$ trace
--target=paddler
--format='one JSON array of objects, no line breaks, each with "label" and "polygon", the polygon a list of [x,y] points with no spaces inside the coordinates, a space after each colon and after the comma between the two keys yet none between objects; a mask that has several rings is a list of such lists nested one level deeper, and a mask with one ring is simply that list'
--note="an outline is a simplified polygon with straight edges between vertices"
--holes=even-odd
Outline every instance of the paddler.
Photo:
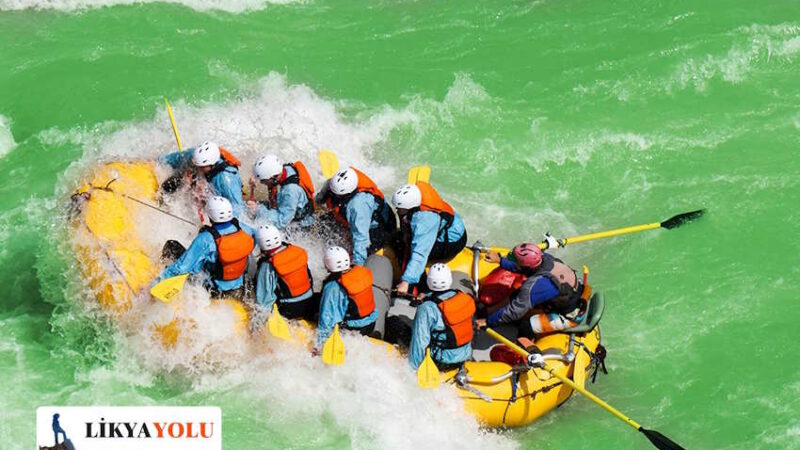
[{"label": "paddler", "polygon": [[404,270],[396,289],[399,294],[404,295],[410,291],[411,287],[418,284],[428,262],[445,261],[451,259],[459,253],[466,245],[467,235],[463,221],[450,205],[444,201],[430,184],[419,181],[414,184],[404,185],[395,192],[392,198],[392,203],[396,209],[400,220],[401,243],[398,250],[403,257]]},{"label": "paddler", "polygon": [[[509,323],[519,324],[520,336],[529,338],[567,329],[576,326],[585,313],[586,302],[582,299],[583,285],[572,268],[559,259],[541,251],[537,244],[528,242],[517,245],[504,259],[494,252],[487,254],[487,261],[500,262],[502,270],[507,270],[521,275],[524,280],[518,290],[512,292],[510,302],[489,315],[487,319],[478,321],[479,326],[495,327],[500,324]],[[527,317],[533,309],[542,312]],[[488,284],[492,282],[492,274],[487,279]]]},{"label": "paddler", "polygon": [[319,203],[324,203],[332,212],[337,221],[350,230],[353,247],[353,265],[363,265],[368,255],[372,254],[383,248],[385,242],[395,233],[397,224],[394,212],[384,199],[384,195],[373,181],[366,175],[353,167],[350,167],[337,173],[328,180],[327,187],[319,196]]},{"label": "paddler", "polygon": [[372,291],[373,277],[372,272],[364,266],[351,266],[349,253],[343,248],[338,246],[331,246],[326,249],[324,256],[324,264],[330,275],[324,282],[321,296],[317,338],[315,348],[319,350],[333,331],[335,325],[339,323],[341,328],[358,331],[363,335],[367,335],[373,332],[378,315]]},{"label": "paddler", "polygon": [[212,226],[204,226],[188,248],[180,254],[177,260],[166,268],[156,280],[157,283],[167,278],[187,273],[194,274],[205,272],[209,278],[206,284],[213,298],[243,298],[243,280],[248,258],[255,245],[254,237],[255,231],[247,225],[238,221],[234,216],[233,209],[230,201],[223,196],[212,196],[207,200],[206,211]]},{"label": "paddler", "polygon": [[[282,163],[275,155],[267,154],[255,162],[253,169],[255,179],[269,188],[269,199],[264,203],[248,202],[248,207],[256,216],[256,220],[267,220],[282,231],[291,223],[295,222],[304,228],[310,227],[313,222],[314,202],[314,189],[311,177],[304,164],[300,160],[293,163]],[[253,188],[256,182],[251,182]]]},{"label": "paddler", "polygon": [[452,275],[448,266],[442,263],[436,263],[430,267],[427,277],[427,285],[431,292],[427,293],[417,308],[412,327],[412,335],[409,354],[409,363],[415,371],[425,358],[425,350],[429,347],[431,356],[440,370],[449,370],[460,366],[472,356],[473,319],[476,309],[474,299],[467,294],[451,288],[452,282]]},{"label": "paddler", "polygon": [[300,318],[314,320],[318,308],[312,290],[313,280],[309,269],[307,252],[301,247],[284,242],[280,231],[274,226],[270,224],[260,226],[256,231],[256,240],[261,250],[256,276],[256,302],[268,311],[272,311],[272,305],[277,301],[279,313],[289,319]]},{"label": "paddler", "polygon": [[172,152],[158,159],[168,164],[177,172],[162,184],[162,189],[169,194],[175,192],[181,185],[187,170],[192,166],[196,167],[197,172],[205,177],[211,189],[210,194],[224,197],[229,200],[233,207],[234,217],[240,217],[245,208],[242,196],[242,181],[238,169],[242,163],[228,151],[207,140],[197,147],[180,152]]}]

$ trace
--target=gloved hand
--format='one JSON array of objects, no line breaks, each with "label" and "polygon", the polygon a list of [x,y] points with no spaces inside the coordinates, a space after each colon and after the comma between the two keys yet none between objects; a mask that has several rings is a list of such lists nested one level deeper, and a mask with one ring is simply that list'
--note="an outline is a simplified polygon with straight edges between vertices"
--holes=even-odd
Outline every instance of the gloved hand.
[{"label": "gloved hand", "polygon": [[489,251],[485,254],[484,259],[485,261],[493,263],[499,263],[501,260],[501,256],[498,252],[494,251]]},{"label": "gloved hand", "polygon": [[544,236],[545,236],[545,241],[548,245],[548,249],[561,247],[557,239],[552,236],[548,231]]},{"label": "gloved hand", "polygon": [[395,290],[400,296],[404,296],[408,294],[410,287],[409,283],[405,281],[401,281],[395,288]]}]

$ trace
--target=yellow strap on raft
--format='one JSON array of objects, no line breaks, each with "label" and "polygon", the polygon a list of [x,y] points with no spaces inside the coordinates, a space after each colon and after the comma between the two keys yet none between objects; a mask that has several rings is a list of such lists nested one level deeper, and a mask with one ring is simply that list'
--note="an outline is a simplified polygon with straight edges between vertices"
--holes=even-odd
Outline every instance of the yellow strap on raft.
[{"label": "yellow strap on raft", "polygon": [[590,363],[590,358],[587,352],[582,349],[578,349],[578,352],[574,361],[573,374],[573,379],[576,385],[581,387],[585,387],[586,375],[586,370]]}]

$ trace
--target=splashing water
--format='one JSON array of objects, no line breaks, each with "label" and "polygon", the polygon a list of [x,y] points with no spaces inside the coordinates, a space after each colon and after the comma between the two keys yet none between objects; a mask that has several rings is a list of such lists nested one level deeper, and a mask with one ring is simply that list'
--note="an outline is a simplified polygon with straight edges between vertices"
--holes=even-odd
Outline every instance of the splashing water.
[{"label": "splashing water", "polygon": [[[85,172],[107,160],[153,157],[175,149],[162,98],[171,98],[185,145],[215,139],[244,159],[243,173],[265,151],[308,163],[319,188],[318,148],[335,149],[342,162],[364,168],[387,193],[402,182],[409,165],[430,164],[434,185],[465,219],[471,240],[506,246],[551,232],[561,237],[665,219],[675,213],[706,207],[709,214],[691,225],[567,247],[556,254],[574,266],[590,265],[590,282],[608,298],[603,330],[610,373],[591,387],[598,395],[648,427],[660,430],[688,448],[800,448],[796,324],[800,252],[799,235],[800,167],[796,164],[800,121],[797,75],[800,71],[800,16],[795,2],[771,2],[758,9],[743,0],[642,5],[629,0],[602,3],[538,2],[517,3],[305,1],[282,4],[260,0],[179,3],[0,0],[0,115],[0,287],[0,375],[9,387],[0,397],[4,413],[0,439],[10,449],[30,448],[30,427],[38,404],[215,404],[223,408],[225,448],[509,448],[645,448],[640,436],[578,397],[524,430],[485,432],[464,413],[451,392],[419,392],[405,363],[374,354],[374,349],[346,336],[349,363],[335,369],[260,335],[244,340],[206,313],[207,295],[199,288],[187,287],[184,312],[197,324],[179,353],[164,353],[144,330],[174,312],[152,305],[139,315],[113,321],[100,312],[78,273],[62,208]],[[147,236],[146,252],[156,256],[165,238],[189,243],[195,228],[139,208],[138,235]],[[192,219],[195,211],[180,195],[165,204],[172,212]],[[292,236],[307,248],[321,243],[315,236]],[[323,273],[318,249],[311,254],[314,275]]]}]

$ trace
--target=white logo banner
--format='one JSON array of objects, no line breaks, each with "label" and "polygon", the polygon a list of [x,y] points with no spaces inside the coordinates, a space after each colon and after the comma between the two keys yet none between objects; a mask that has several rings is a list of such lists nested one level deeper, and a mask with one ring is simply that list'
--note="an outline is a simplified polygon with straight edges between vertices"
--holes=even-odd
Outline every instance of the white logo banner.
[{"label": "white logo banner", "polygon": [[47,406],[37,408],[37,445],[39,450],[221,450],[222,432],[221,408],[215,407],[60,407]]}]

